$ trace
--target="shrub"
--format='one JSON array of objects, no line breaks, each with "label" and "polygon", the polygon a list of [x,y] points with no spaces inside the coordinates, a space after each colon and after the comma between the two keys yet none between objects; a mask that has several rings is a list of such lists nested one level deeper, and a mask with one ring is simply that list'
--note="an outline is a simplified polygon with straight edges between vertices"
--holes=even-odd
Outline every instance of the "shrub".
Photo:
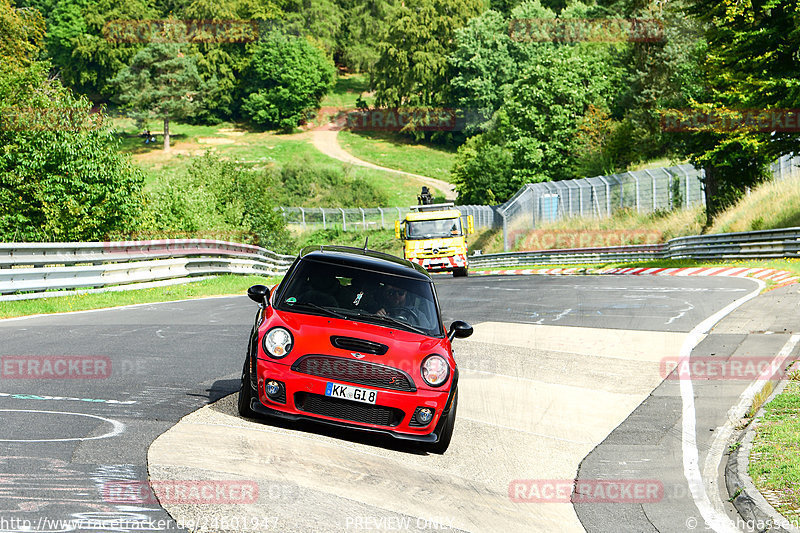
[{"label": "shrub", "polygon": [[303,38],[272,33],[254,49],[247,78],[250,82],[249,93],[244,100],[242,107],[243,114],[255,124],[267,127],[276,127],[289,132],[308,116],[308,112],[317,110],[322,97],[333,87],[335,76],[335,67],[322,51],[316,48]]}]

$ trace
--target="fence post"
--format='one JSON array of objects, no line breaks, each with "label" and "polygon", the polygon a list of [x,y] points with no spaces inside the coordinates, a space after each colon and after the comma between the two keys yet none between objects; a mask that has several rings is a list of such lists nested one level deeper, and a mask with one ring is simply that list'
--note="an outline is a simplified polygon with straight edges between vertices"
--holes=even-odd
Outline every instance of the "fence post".
[{"label": "fence post", "polygon": [[347,232],[346,221],[346,216],[345,212],[343,208],[339,208],[340,212],[341,211],[343,223],[343,231]]},{"label": "fence post", "polygon": [[362,217],[362,223],[363,227],[362,230],[366,230],[367,229],[365,216],[365,212],[363,208],[359,207],[360,211],[361,209]]},{"label": "fence post", "polygon": [[305,231],[306,229],[306,224],[304,208],[300,207],[299,209],[300,209],[302,221],[303,230]]},{"label": "fence post", "polygon": [[636,201],[636,208],[638,214],[640,211],[640,192],[639,181],[638,177],[634,173],[629,171],[629,174],[633,177],[635,181]]},{"label": "fence post", "polygon": [[644,172],[651,178],[652,196],[652,210],[654,213],[657,209],[656,198],[656,178],[649,170],[645,169]]},{"label": "fence post", "polygon": [[604,183],[606,191],[606,209],[607,217],[611,217],[610,200],[610,185],[604,176],[600,176],[599,179]]},{"label": "fence post", "polygon": [[502,218],[503,234],[503,239],[504,251],[507,252],[509,251],[508,235],[507,220],[505,211],[500,213]]},{"label": "fence post", "polygon": [[323,225],[323,229],[327,229],[326,222],[326,220],[324,208],[320,208],[321,213],[322,215]]},{"label": "fence post", "polygon": [[379,207],[378,209],[380,213],[381,221],[381,228],[384,229],[385,229],[384,215],[383,209]]}]

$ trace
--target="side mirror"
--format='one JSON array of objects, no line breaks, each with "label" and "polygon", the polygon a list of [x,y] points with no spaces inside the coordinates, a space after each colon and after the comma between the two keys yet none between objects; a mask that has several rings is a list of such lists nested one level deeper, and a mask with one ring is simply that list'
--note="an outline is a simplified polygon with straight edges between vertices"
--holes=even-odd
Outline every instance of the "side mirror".
[{"label": "side mirror", "polygon": [[268,305],[268,300],[270,292],[268,287],[261,285],[253,285],[247,289],[247,294],[250,299],[259,304]]},{"label": "side mirror", "polygon": [[467,338],[473,334],[473,327],[467,323],[463,321],[454,321],[451,325],[448,337],[451,341],[455,338]]}]

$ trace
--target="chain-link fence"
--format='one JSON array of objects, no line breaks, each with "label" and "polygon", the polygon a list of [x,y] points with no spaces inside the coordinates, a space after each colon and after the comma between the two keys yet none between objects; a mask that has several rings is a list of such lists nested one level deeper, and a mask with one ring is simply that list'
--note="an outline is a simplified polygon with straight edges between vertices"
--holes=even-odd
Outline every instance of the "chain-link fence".
[{"label": "chain-link fence", "polygon": [[[610,217],[616,209],[626,208],[642,212],[667,211],[705,203],[702,179],[705,172],[687,164],[672,167],[643,170],[590,178],[528,184],[501,206],[455,206],[465,215],[473,215],[476,229],[503,227],[504,250],[509,251],[520,238],[543,222],[549,222],[571,217]],[[348,231],[394,228],[394,220],[402,220],[410,209],[401,207],[385,208],[314,208],[280,207],[289,226],[300,230],[338,228]],[[772,172],[776,181],[800,176],[800,157],[784,156],[771,165]]]},{"label": "chain-link fence", "polygon": [[686,208],[704,201],[702,182],[703,172],[688,164],[673,167],[643,170],[576,180],[528,184],[506,203],[498,208],[502,221],[505,251],[510,250],[519,238],[542,222],[549,222],[571,217],[610,217],[615,209],[628,208],[641,212]]},{"label": "chain-link fence", "polygon": [[791,156],[787,155],[780,158],[772,164],[772,172],[775,180],[780,180],[794,178],[800,178],[800,156]]},{"label": "chain-link fence", "polygon": [[[370,208],[320,208],[280,207],[288,226],[302,231],[320,229],[338,228],[347,231],[359,231],[371,229],[393,229],[395,220],[402,220],[411,209],[398,207]],[[496,227],[500,224],[496,206],[455,206],[464,216],[473,215],[475,229]]]}]

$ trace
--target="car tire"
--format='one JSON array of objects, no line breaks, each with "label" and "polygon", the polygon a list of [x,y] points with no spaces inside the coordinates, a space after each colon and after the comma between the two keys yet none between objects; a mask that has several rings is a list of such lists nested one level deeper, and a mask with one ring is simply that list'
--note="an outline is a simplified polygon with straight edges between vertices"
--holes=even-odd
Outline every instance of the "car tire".
[{"label": "car tire", "polygon": [[438,442],[432,445],[428,449],[429,452],[437,454],[444,454],[449,447],[454,429],[458,397],[458,391],[456,390],[452,405],[446,420],[442,425],[441,432]]},{"label": "car tire", "polygon": [[251,402],[253,398],[255,398],[250,379],[249,370],[249,356],[245,361],[242,373],[241,385],[238,397],[238,411],[241,416],[249,418],[256,418],[256,413],[251,408]]},{"label": "car tire", "polygon": [[466,268],[459,268],[453,270],[453,277],[467,277],[468,275],[468,269]]}]

